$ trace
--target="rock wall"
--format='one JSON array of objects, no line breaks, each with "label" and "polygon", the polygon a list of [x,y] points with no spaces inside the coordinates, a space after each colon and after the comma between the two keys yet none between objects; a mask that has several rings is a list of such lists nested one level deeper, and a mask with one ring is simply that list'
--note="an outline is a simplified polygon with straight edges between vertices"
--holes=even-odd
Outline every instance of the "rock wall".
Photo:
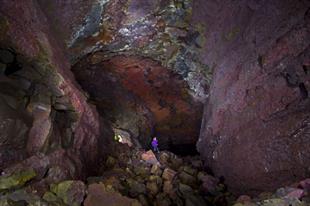
[{"label": "rock wall", "polygon": [[192,0],[186,0],[100,0],[80,1],[82,0],[64,2],[62,1],[49,1],[47,5],[44,0],[39,0],[42,9],[49,18],[52,23],[53,30],[62,30],[57,33],[56,37],[63,36],[72,63],[76,63],[81,58],[91,53],[97,52],[101,52],[101,56],[99,55],[102,60],[111,58],[115,55],[130,55],[146,57],[157,61],[166,68],[180,74],[189,86],[188,91],[198,100],[203,100],[207,95],[208,85],[210,78],[209,68],[198,57],[204,43],[203,28],[198,24],[192,24],[191,19],[192,13]]},{"label": "rock wall", "polygon": [[[99,151],[103,150],[97,143],[100,136],[101,128],[105,126],[99,124],[99,117],[94,107],[86,103],[86,98],[81,92],[70,70],[70,64],[67,58],[61,43],[56,40],[53,36],[53,32],[49,26],[49,21],[40,8],[39,4],[35,1],[11,1],[1,0],[0,16],[1,28],[0,36],[1,44],[1,48],[9,48],[14,51],[22,58],[19,62],[22,67],[20,71],[13,72],[9,76],[8,73],[1,74],[10,82],[12,78],[23,79],[32,85],[33,92],[22,97],[28,99],[24,106],[27,113],[32,119],[28,136],[26,136],[26,157],[43,153],[48,154],[52,151],[63,148],[66,148],[71,155],[71,159],[78,159],[85,163],[85,168],[90,168],[96,161],[98,157]],[[79,165],[75,174],[79,174],[83,168]],[[11,158],[8,162],[12,164],[13,162]]]},{"label": "rock wall", "polygon": [[[15,138],[1,138],[0,162],[4,165],[43,153],[48,155],[50,151],[60,151],[52,158],[54,163],[67,156],[81,170],[81,160],[88,169],[95,163],[110,133],[109,128],[105,122],[99,120],[99,115],[81,91],[70,70],[71,64],[90,58],[91,66],[99,82],[102,68],[107,69],[105,79],[115,86],[121,85],[117,95],[105,93],[115,99],[121,96],[125,102],[132,97],[140,104],[133,109],[134,113],[147,111],[148,115],[136,117],[137,123],[142,122],[142,128],[146,131],[142,136],[149,136],[152,127],[157,127],[162,134],[174,133],[172,140],[179,143],[195,141],[200,118],[199,101],[206,101],[200,137],[197,146],[206,163],[218,176],[223,176],[231,189],[237,193],[246,191],[255,193],[261,190],[270,190],[281,185],[285,185],[309,175],[309,83],[309,26],[309,1],[277,0],[240,0],[236,1],[196,0],[163,0],[151,1],[137,0],[47,1],[40,0],[18,1],[0,0],[0,41],[1,57],[7,52],[13,52],[18,59],[6,63],[1,59],[1,86],[6,85],[9,89],[22,79],[26,80],[26,88],[15,88],[21,95],[9,94],[1,87],[0,126],[8,129],[7,136],[20,136],[19,148],[10,148],[10,156],[1,153],[7,145],[15,145]],[[160,85],[147,86],[156,82],[152,79],[162,75],[166,77],[157,81]],[[163,100],[153,104],[161,91],[165,94]],[[152,65],[150,78],[143,66]],[[11,128],[16,125],[23,133],[17,135]],[[124,104],[120,107],[128,109],[133,105]],[[126,64],[132,72],[122,69]],[[100,95],[101,84],[95,90]],[[13,119],[9,125],[5,126],[8,119]],[[113,83],[115,77],[121,84]],[[104,111],[106,105],[96,104],[102,107]],[[19,99],[21,104],[14,108]],[[109,85],[102,86],[108,89]]]},{"label": "rock wall", "polygon": [[230,189],[237,193],[254,193],[264,190],[271,190],[282,185],[288,184],[308,176],[310,159],[309,153],[310,139],[310,100],[309,96],[310,82],[310,57],[309,47],[310,39],[310,1],[292,1],[288,0],[262,1],[247,0],[233,1],[203,1],[195,0],[194,5],[193,19],[206,27],[206,38],[205,51],[201,54],[205,62],[209,64],[213,70],[213,78],[210,90],[210,95],[205,107],[200,137],[197,144],[199,152],[206,161],[206,166],[211,168],[216,175],[224,177]]},{"label": "rock wall", "polygon": [[[99,70],[95,72],[97,76],[107,81],[97,81],[96,88],[87,86],[89,79],[85,79],[84,87],[89,92],[98,93],[99,97],[107,99],[109,95],[107,82],[111,83],[119,94],[113,96],[111,105],[117,110],[117,114],[111,110],[112,119],[118,119],[118,128],[129,130],[144,146],[149,145],[151,135],[159,135],[162,148],[168,148],[170,144],[179,145],[193,145],[198,139],[202,106],[199,102],[206,97],[207,83],[210,78],[207,68],[196,56],[200,52],[202,40],[201,29],[190,24],[191,8],[191,1],[149,1],[133,0],[101,1],[97,0],[89,1],[49,1],[33,0],[26,3],[2,0],[1,15],[2,35],[1,48],[11,48],[24,59],[18,63],[24,64],[22,70],[10,76],[18,75],[28,80],[32,86],[25,104],[26,112],[32,119],[27,132],[24,136],[27,156],[35,155],[39,152],[48,152],[61,148],[71,149],[80,154],[82,159],[89,163],[95,162],[98,152],[104,150],[101,146],[105,141],[101,140],[98,147],[98,139],[101,135],[101,129],[109,133],[106,124],[99,124],[99,117],[93,106],[86,102],[87,97],[82,94],[70,70],[71,64],[81,62],[87,58],[91,59],[93,65],[111,69],[117,81],[112,83],[104,71]],[[91,95],[90,100],[101,108],[101,115],[106,111],[106,105],[91,100],[95,95]],[[134,68],[129,68],[130,72],[122,69],[132,63]],[[100,88],[104,88],[108,92],[100,93]],[[116,107],[115,101],[122,102],[120,106]],[[149,65],[150,75],[145,67]],[[135,106],[130,102],[134,98]],[[119,56],[125,56],[122,61]],[[135,65],[139,70],[135,72]]]},{"label": "rock wall", "polygon": [[191,148],[196,142],[199,135],[199,131],[201,120],[202,103],[196,101],[187,91],[188,86],[181,76],[169,70],[150,58],[120,55],[107,60],[101,60],[100,54],[96,53],[81,60],[72,68],[78,82],[82,85],[83,89],[89,93],[90,99],[97,107],[100,114],[116,128],[124,129],[130,132],[133,138],[137,138],[143,147],[149,147],[152,136],[157,135],[159,138],[159,144],[161,149],[169,149],[173,146],[186,145]]}]

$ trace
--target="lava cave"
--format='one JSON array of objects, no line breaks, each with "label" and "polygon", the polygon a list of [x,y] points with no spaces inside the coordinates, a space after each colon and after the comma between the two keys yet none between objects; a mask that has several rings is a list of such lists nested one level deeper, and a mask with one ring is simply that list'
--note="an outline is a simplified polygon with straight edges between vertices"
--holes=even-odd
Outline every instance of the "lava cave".
[{"label": "lava cave", "polygon": [[[310,204],[310,10],[310,0],[103,0],[0,0],[0,206],[215,206],[305,206]],[[153,149],[151,143],[154,137],[158,138],[159,152]]]}]

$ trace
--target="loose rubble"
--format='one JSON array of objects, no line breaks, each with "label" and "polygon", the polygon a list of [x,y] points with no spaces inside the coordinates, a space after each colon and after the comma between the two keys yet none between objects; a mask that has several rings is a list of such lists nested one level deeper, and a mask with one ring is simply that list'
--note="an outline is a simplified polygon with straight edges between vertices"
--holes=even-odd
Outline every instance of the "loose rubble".
[{"label": "loose rubble", "polygon": [[307,179],[290,187],[284,187],[279,189],[273,193],[263,193],[256,197],[252,197],[245,195],[237,197],[230,193],[221,178],[219,179],[207,173],[203,170],[202,163],[198,156],[187,157],[181,158],[170,152],[164,151],[154,154],[151,150],[145,151],[128,147],[124,145],[106,157],[97,176],[88,177],[85,182],[78,180],[60,180],[59,182],[51,183],[48,190],[42,193],[35,190],[36,174],[34,170],[16,171],[11,174],[5,174],[0,177],[0,206],[22,205],[71,206],[99,206],[103,204],[111,206],[206,206],[224,206],[228,205],[239,206],[306,206],[310,203],[309,189],[310,191],[310,179]]}]

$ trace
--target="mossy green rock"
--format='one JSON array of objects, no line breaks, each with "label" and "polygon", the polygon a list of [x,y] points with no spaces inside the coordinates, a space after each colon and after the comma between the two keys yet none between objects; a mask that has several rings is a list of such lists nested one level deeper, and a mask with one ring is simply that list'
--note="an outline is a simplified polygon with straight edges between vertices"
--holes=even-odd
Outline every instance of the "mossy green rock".
[{"label": "mossy green rock", "polygon": [[48,205],[55,206],[65,206],[65,205],[62,200],[53,193],[51,192],[46,192],[43,196],[42,198],[50,204]]},{"label": "mossy green rock", "polygon": [[0,206],[43,206],[50,206],[48,203],[43,200],[37,195],[30,193],[23,189],[19,189],[21,190],[16,190],[10,193],[4,194],[5,195],[0,195]]},{"label": "mossy green rock", "polygon": [[43,195],[43,199],[49,202],[54,202],[58,200],[58,197],[54,194],[51,192],[47,192]]},{"label": "mossy green rock", "polygon": [[30,170],[25,170],[13,173],[13,174],[6,176],[1,176],[0,179],[0,191],[3,191],[8,189],[17,188],[22,186],[27,182],[32,179],[36,176],[36,172],[32,169],[28,169]]},{"label": "mossy green rock", "polygon": [[[0,200],[0,206],[23,206],[27,205],[25,201],[14,202],[14,201],[7,199],[2,199],[4,200]],[[28,205],[30,205],[29,203]]]},{"label": "mossy green rock", "polygon": [[53,184],[50,186],[50,190],[67,205],[74,206],[80,206],[83,201],[83,200],[85,193],[86,187],[84,183],[80,181],[76,181],[68,180],[69,181],[64,181],[57,184]]}]

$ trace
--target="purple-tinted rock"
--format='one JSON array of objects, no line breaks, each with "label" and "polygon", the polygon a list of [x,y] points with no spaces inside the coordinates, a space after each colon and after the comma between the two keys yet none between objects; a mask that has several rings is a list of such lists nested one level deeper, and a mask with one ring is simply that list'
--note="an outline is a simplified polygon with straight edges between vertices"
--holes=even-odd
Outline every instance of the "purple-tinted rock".
[{"label": "purple-tinted rock", "polygon": [[299,185],[301,188],[308,192],[310,192],[310,178],[306,179],[300,182]]},{"label": "purple-tinted rock", "polygon": [[243,1],[233,2],[225,0],[218,2],[195,1],[193,10],[194,20],[207,26],[208,30],[205,32],[207,49],[201,55],[207,63],[213,67],[213,77],[208,101],[206,102],[198,148],[208,167],[212,169],[215,174],[223,177],[231,190],[237,193],[255,193],[266,190],[272,190],[282,185],[291,183],[305,178],[310,161],[309,151],[310,143],[309,133],[310,127],[310,105],[308,92],[310,88],[310,76],[303,71],[303,65],[308,65],[310,56],[309,47],[310,40],[309,23],[309,2],[276,1]]}]

